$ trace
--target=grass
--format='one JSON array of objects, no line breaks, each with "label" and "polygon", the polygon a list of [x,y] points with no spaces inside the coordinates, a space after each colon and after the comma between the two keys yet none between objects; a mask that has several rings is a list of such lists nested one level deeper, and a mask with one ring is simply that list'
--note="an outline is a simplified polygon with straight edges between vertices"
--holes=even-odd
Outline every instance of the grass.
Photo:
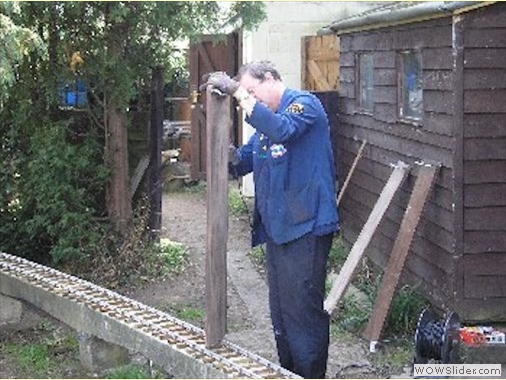
[{"label": "grass", "polygon": [[196,307],[190,305],[182,304],[171,304],[162,308],[172,315],[182,320],[194,325],[203,326],[205,316],[205,312],[202,308]]},{"label": "grass", "polygon": [[343,239],[339,236],[334,238],[329,255],[328,260],[328,264],[327,264],[329,271],[335,270],[342,267],[347,258],[349,253],[349,249]]},{"label": "grass", "polygon": [[412,287],[408,285],[405,285],[397,290],[391,305],[386,325],[385,334],[393,336],[398,336],[413,335],[421,312],[425,307],[429,306],[428,301],[421,296],[416,287]]},{"label": "grass", "polygon": [[36,376],[41,376],[48,370],[50,370],[58,364],[50,357],[48,344],[42,343],[38,343],[34,342],[26,345],[14,343],[6,344],[5,351],[6,353],[12,355],[13,360],[15,361],[19,369],[25,373],[32,373]]},{"label": "grass", "polygon": [[196,194],[203,193],[207,190],[207,185],[205,181],[198,181],[196,182],[192,182],[184,187],[183,188],[183,192],[189,194]]},{"label": "grass", "polygon": [[[79,357],[78,342],[74,333],[70,332],[63,332],[57,328],[51,323],[45,322],[39,324],[36,328],[16,333],[12,339],[6,338],[0,344],[0,355],[7,359],[17,367],[17,371],[24,377],[29,378],[38,378],[50,376],[57,373],[59,369],[67,367],[68,361],[75,360]],[[61,377],[57,375],[54,377]]]},{"label": "grass", "polygon": [[230,187],[228,193],[228,208],[231,215],[236,216],[242,216],[248,214],[248,207],[243,196],[242,196],[237,188]]}]

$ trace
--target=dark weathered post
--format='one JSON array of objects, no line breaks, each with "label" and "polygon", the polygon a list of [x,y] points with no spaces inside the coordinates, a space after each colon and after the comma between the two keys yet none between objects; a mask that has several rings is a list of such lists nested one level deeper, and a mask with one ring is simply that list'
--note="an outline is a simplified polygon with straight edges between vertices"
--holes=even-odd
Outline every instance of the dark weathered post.
[{"label": "dark weathered post", "polygon": [[206,341],[206,347],[212,347],[219,346],[226,332],[227,273],[226,262],[226,257],[228,233],[228,160],[229,131],[230,115],[230,97],[214,95],[208,87],[207,92],[207,120],[206,124],[207,132],[207,231],[206,254],[206,319],[205,323]]},{"label": "dark weathered post", "polygon": [[148,182],[148,190],[150,207],[149,226],[152,238],[158,241],[161,227],[162,196],[161,169],[162,133],[163,125],[163,101],[164,103],[162,70],[159,66],[153,69],[152,77],[151,96],[151,119],[149,133],[149,159]]}]

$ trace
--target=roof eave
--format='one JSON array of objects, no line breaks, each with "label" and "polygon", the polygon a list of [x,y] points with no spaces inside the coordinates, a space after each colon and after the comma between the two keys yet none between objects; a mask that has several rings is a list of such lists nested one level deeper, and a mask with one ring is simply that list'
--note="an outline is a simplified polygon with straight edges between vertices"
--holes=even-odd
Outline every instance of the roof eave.
[{"label": "roof eave", "polygon": [[443,17],[448,16],[495,3],[495,1],[487,1],[489,2],[478,1],[440,2],[427,2],[396,10],[385,10],[337,21],[317,31],[319,35],[330,34],[344,34],[364,30],[375,29],[395,25],[409,23],[426,19]]}]

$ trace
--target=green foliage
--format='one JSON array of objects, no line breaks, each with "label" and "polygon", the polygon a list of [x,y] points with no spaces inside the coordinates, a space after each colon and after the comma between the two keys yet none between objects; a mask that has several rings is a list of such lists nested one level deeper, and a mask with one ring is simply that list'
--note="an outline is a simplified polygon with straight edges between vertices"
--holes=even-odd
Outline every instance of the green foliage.
[{"label": "green foliage", "polygon": [[338,272],[338,269],[343,265],[347,258],[349,253],[349,248],[343,240],[341,236],[335,236],[329,254],[327,266],[329,272],[333,271]]},{"label": "green foliage", "polygon": [[265,271],[266,260],[265,251],[265,245],[259,245],[253,248],[252,248],[248,255],[254,264],[259,270],[260,272]]},{"label": "green foliage", "polygon": [[27,345],[11,345],[6,348],[6,352],[14,355],[16,361],[22,371],[38,374],[42,374],[55,365],[50,358],[48,347],[46,344],[38,343],[34,343]]},{"label": "green foliage", "polygon": [[107,177],[107,173],[104,167],[97,163],[97,142],[89,135],[78,144],[71,142],[71,124],[67,122],[48,123],[41,120],[33,129],[31,137],[27,140],[24,154],[8,148],[17,144],[9,138],[16,138],[17,134],[14,127],[5,135],[2,158],[8,168],[0,178],[2,189],[0,193],[1,206],[0,221],[0,249],[16,254],[39,259],[49,255],[53,263],[57,263],[63,260],[78,260],[86,257],[98,241],[100,230],[95,221],[97,202],[95,192],[100,191]]},{"label": "green foliage", "polygon": [[155,244],[155,250],[157,250],[162,262],[164,263],[165,269],[167,271],[170,273],[181,273],[184,269],[187,261],[188,255],[188,250],[186,246],[181,243],[177,242],[171,240],[166,238],[162,238],[158,244]]},{"label": "green foliage", "polygon": [[[105,231],[89,260],[78,266],[76,275],[111,289],[128,286],[134,287],[147,282],[160,279],[175,274],[183,272],[188,261],[188,248],[182,244],[162,237],[159,243],[154,242],[148,228],[149,210],[147,197],[142,197],[138,202],[134,211],[134,218],[127,237],[119,236],[109,231]],[[69,272],[75,273],[77,268],[72,268]]]},{"label": "green foliage", "polygon": [[[202,33],[224,32],[224,27],[233,24],[252,29],[264,15],[262,3],[241,4],[198,1],[189,2],[0,2],[0,142],[0,250],[45,262],[72,263],[79,268],[89,268],[98,263],[107,263],[110,270],[106,277],[125,273],[121,259],[133,256],[125,253],[128,249],[139,252],[147,247],[141,243],[134,243],[127,237],[122,240],[108,229],[105,190],[109,172],[116,168],[108,166],[106,145],[110,142],[110,131],[105,121],[110,108],[118,109],[125,129],[131,116],[129,110],[145,105],[153,67],[162,66],[165,78],[180,82],[179,87],[187,80],[185,52],[182,42],[193,40]],[[80,78],[88,88],[89,106],[80,113],[59,109],[57,91],[59,84],[71,82]],[[114,140],[114,149],[128,149]],[[145,238],[145,230],[135,236]],[[87,257],[89,262],[85,265],[80,265]]]},{"label": "green foliage", "polygon": [[246,30],[255,30],[262,20],[263,21],[266,17],[265,4],[262,2],[240,1],[232,4],[233,11],[239,16],[232,17],[228,23],[230,25],[241,26]]},{"label": "green foliage", "polygon": [[231,214],[235,216],[242,216],[248,214],[248,208],[246,204],[244,199],[237,189],[230,188],[228,194],[228,208]]},{"label": "green foliage", "polygon": [[195,183],[191,183],[187,186],[184,187],[183,190],[185,193],[192,194],[197,194],[201,193],[203,194],[206,190],[207,189],[206,182],[197,182]]},{"label": "green foliage", "polygon": [[35,52],[42,55],[44,50],[44,45],[42,39],[35,32],[28,28],[17,25],[12,19],[19,13],[19,8],[16,3],[8,2],[2,2],[0,5],[0,41],[3,41],[0,45],[0,111],[4,102],[7,98],[9,93],[9,89],[15,81],[18,73],[18,66],[23,59],[25,57],[31,53]]},{"label": "green foliage", "polygon": [[[337,329],[357,334],[361,332],[365,327],[372,311],[372,307],[376,300],[381,283],[382,274],[366,257],[358,267],[354,274],[352,282],[355,292],[347,291],[341,300],[337,317],[333,321]],[[415,286],[404,285],[397,289],[392,300],[382,336],[388,337],[397,336],[411,336],[415,329],[420,313],[428,303],[420,294]],[[350,249],[340,236],[334,239],[329,255],[328,272],[337,274],[347,259]],[[330,275],[326,283],[326,292],[331,288]],[[358,300],[355,293],[361,295],[362,300]]]},{"label": "green foliage", "polygon": [[421,296],[416,287],[412,287],[408,285],[405,285],[397,290],[389,310],[389,314],[387,320],[385,334],[392,336],[398,336],[413,335],[421,312],[424,308],[428,306],[428,301]]},{"label": "green foliage", "polygon": [[337,324],[346,331],[351,332],[357,334],[361,331],[367,322],[369,318],[370,308],[365,307],[363,303],[359,302],[355,296],[351,294],[346,293],[341,300],[338,315]]},{"label": "green foliage", "polygon": [[65,361],[70,358],[78,356],[78,343],[75,334],[68,332],[64,332],[49,323],[47,324],[41,324],[36,328],[16,334],[16,339],[10,339],[5,342],[0,342],[0,352],[2,356],[11,360],[17,365],[19,371],[29,377],[43,377],[51,373],[58,367],[64,365]]},{"label": "green foliage", "polygon": [[204,321],[205,313],[203,309],[185,305],[172,305],[169,309],[169,313],[173,314],[175,317],[185,321],[192,324],[198,325],[202,325]]}]

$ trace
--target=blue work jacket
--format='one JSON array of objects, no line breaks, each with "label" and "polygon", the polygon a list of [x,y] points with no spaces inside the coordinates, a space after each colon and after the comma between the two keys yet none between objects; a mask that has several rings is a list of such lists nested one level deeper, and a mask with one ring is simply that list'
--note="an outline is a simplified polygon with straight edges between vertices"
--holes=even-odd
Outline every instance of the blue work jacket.
[{"label": "blue work jacket", "polygon": [[324,109],[317,97],[308,92],[286,89],[283,95],[277,113],[273,112],[260,102],[256,103],[251,114],[245,120],[257,130],[247,144],[236,150],[235,164],[230,167],[233,174],[240,176],[253,172],[255,188],[255,207],[253,219],[252,246],[266,242],[267,235],[277,244],[283,244],[294,240],[308,233],[323,235],[337,231],[339,227],[339,221],[336,201],[335,170],[328,119]]}]

